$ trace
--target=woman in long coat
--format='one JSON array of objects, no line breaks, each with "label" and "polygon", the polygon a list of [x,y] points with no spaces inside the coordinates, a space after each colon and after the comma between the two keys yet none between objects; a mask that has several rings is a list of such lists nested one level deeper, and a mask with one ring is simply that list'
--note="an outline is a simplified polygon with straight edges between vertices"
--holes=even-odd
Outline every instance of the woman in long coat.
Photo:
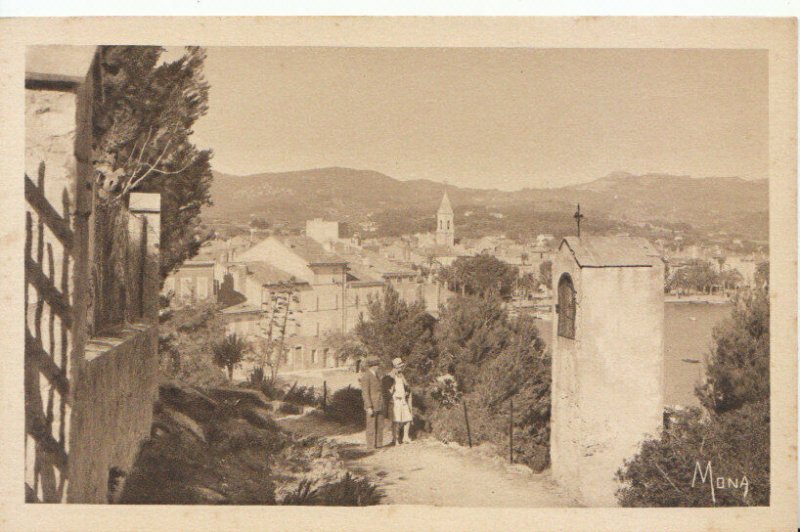
[{"label": "woman in long coat", "polygon": [[390,374],[394,381],[390,391],[392,399],[392,410],[393,432],[394,439],[397,444],[407,443],[411,442],[410,433],[410,426],[413,419],[412,410],[412,399],[411,390],[402,372],[404,365],[401,358],[398,357],[392,360],[393,368]]}]

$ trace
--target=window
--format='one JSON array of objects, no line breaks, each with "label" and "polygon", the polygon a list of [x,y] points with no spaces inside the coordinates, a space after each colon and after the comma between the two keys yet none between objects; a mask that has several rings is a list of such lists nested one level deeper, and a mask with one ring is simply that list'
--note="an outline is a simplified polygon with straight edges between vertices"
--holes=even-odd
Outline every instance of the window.
[{"label": "window", "polygon": [[296,346],[294,351],[294,355],[292,363],[294,367],[297,367],[303,365],[303,346]]},{"label": "window", "polygon": [[311,364],[316,364],[316,358],[317,350],[315,349],[311,349]]},{"label": "window", "polygon": [[182,277],[180,280],[180,293],[178,297],[182,300],[194,301],[194,279],[191,277]]},{"label": "window", "polygon": [[561,276],[558,286],[558,302],[557,306],[558,322],[558,335],[562,337],[574,339],[575,337],[576,300],[574,287],[570,276],[566,273]]},{"label": "window", "polygon": [[447,224],[447,230],[451,229],[450,228],[450,222],[448,219]]},{"label": "window", "polygon": [[197,277],[197,292],[198,300],[202,301],[208,298],[208,279],[203,277]]}]

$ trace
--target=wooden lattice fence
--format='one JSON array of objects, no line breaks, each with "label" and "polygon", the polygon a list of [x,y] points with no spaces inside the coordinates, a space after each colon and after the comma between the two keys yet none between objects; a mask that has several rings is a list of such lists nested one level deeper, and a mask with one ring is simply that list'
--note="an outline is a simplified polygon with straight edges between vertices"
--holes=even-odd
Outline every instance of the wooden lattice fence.
[{"label": "wooden lattice fence", "polygon": [[[25,376],[26,434],[35,441],[32,458],[34,471],[33,485],[26,484],[26,500],[41,500],[45,502],[63,501],[67,476],[67,435],[69,419],[69,353],[73,320],[73,309],[70,299],[70,260],[73,253],[75,236],[70,226],[69,201],[64,191],[61,215],[53,208],[44,195],[45,163],[40,163],[36,184],[25,175],[25,197],[29,209],[26,213],[25,266]],[[59,248],[54,253],[54,244]]]}]

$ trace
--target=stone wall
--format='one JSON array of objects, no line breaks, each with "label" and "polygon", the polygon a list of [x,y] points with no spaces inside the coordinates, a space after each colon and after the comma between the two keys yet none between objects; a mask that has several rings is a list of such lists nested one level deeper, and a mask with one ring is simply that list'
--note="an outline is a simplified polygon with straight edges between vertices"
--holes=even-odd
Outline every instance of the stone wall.
[{"label": "stone wall", "polygon": [[141,324],[128,327],[117,336],[92,338],[87,345],[86,357],[73,393],[73,409],[70,443],[70,482],[66,502],[95,503],[107,503],[109,471],[114,467],[129,473],[142,441],[149,436],[152,419],[152,406],[157,397],[158,354],[158,326]]}]

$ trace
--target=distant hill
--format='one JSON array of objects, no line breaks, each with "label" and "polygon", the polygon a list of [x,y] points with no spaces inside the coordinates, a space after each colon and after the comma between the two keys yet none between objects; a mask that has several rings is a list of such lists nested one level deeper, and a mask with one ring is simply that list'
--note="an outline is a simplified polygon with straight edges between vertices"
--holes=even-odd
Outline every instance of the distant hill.
[{"label": "distant hill", "polygon": [[[753,239],[766,240],[768,225],[768,181],[725,177],[698,178],[659,174],[637,175],[617,172],[588,183],[549,189],[526,188],[515,192],[447,186],[448,193],[457,212],[472,208],[489,208],[501,212],[529,207],[534,212],[573,212],[577,202],[589,217],[593,212],[625,222],[686,223],[701,231],[725,231]],[[299,171],[238,176],[216,173],[212,188],[213,206],[204,212],[207,218],[247,221],[254,215],[273,221],[284,221],[294,225],[314,216],[356,222],[387,211],[402,211],[434,214],[444,189],[442,184],[427,180],[401,181],[375,171],[333,167]]]}]

